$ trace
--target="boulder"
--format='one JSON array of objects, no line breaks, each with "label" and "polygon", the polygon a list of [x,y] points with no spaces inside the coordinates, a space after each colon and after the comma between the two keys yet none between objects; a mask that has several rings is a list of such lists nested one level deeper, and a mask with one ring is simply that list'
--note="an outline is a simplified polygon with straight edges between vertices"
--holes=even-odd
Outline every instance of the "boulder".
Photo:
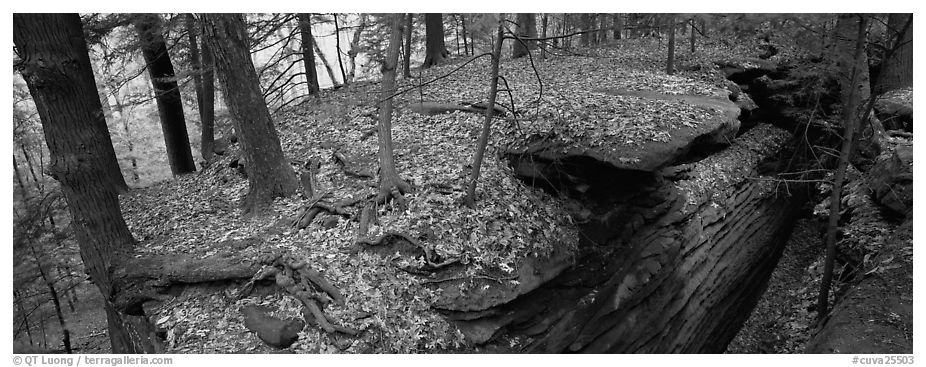
[{"label": "boulder", "polygon": [[912,99],[912,90],[902,90],[888,93],[884,96],[876,101],[874,108],[876,116],[882,121],[886,130],[904,130],[912,133],[913,110]]},{"label": "boulder", "polygon": [[872,191],[872,198],[887,209],[897,214],[905,216],[910,213],[913,207],[913,145],[900,145],[889,155],[880,155],[869,172],[868,184]]},{"label": "boulder", "polygon": [[260,339],[269,345],[276,348],[286,348],[293,344],[299,337],[298,333],[304,328],[305,324],[302,320],[289,319],[284,320],[271,316],[268,308],[261,306],[244,306],[241,310],[245,318],[245,327],[251,331],[256,333]]}]

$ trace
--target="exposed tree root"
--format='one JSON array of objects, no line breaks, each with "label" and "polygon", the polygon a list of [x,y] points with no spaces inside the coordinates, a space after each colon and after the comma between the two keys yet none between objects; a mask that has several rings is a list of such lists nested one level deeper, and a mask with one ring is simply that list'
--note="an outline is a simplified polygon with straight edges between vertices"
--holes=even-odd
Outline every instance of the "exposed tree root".
[{"label": "exposed tree root", "polygon": [[320,272],[310,268],[305,261],[295,259],[287,255],[275,255],[270,261],[266,261],[264,267],[257,272],[238,294],[239,298],[246,296],[250,293],[255,282],[273,277],[276,283],[288,293],[302,302],[305,307],[303,311],[307,324],[315,323],[328,333],[339,332],[350,335],[357,335],[360,331],[347,327],[336,325],[334,320],[323,312],[323,306],[333,301],[337,305],[345,305],[345,299],[338,289],[325,279]]},{"label": "exposed tree root", "polygon": [[318,214],[324,211],[330,214],[337,215],[349,218],[354,214],[346,209],[367,199],[363,195],[352,198],[339,201],[332,204],[321,202],[330,192],[329,191],[312,199],[309,204],[303,208],[290,224],[298,229],[303,229],[307,228]]},{"label": "exposed tree root", "polygon": [[418,240],[404,233],[398,232],[390,231],[383,234],[376,239],[362,238],[357,241],[357,244],[369,246],[388,246],[392,241],[399,240],[403,240],[413,245],[421,250],[423,254],[423,259],[426,263],[425,267],[412,269],[402,269],[413,273],[426,272],[432,272],[459,262],[459,259],[449,259],[441,261],[441,257],[430,247],[424,244]]},{"label": "exposed tree root", "polygon": [[398,207],[400,211],[405,211],[407,208],[407,203],[403,195],[403,194],[412,192],[412,186],[398,177],[382,177],[379,187],[379,192],[373,201],[378,204],[386,204],[391,199]]}]

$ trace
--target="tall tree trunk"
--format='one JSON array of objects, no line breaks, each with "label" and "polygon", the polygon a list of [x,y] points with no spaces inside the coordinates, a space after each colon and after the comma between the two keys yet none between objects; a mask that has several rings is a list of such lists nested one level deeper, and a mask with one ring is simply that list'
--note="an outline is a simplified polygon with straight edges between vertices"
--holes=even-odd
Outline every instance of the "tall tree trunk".
[{"label": "tall tree trunk", "polygon": [[312,45],[317,55],[322,62],[322,63],[325,68],[330,80],[331,80],[333,87],[337,88],[340,84],[335,76],[333,69],[322,51],[319,47],[318,44],[312,35]]},{"label": "tall tree trunk", "polygon": [[675,19],[674,15],[669,15],[668,26],[669,37],[668,44],[668,52],[666,66],[666,73],[669,75],[673,75],[675,70],[674,65],[675,43]]},{"label": "tall tree trunk", "polygon": [[402,41],[402,34],[403,14],[399,13],[392,15],[391,33],[386,58],[382,70],[383,75],[382,79],[381,102],[378,133],[379,141],[379,155],[381,168],[378,201],[386,201],[391,197],[399,202],[400,207],[404,207],[404,199],[401,194],[411,192],[411,186],[399,176],[395,167],[391,129],[391,121],[393,110],[393,96],[396,91],[396,71],[398,60],[398,53],[399,45]]},{"label": "tall tree trunk", "polygon": [[623,18],[621,14],[612,14],[613,34],[613,39],[618,40],[622,39],[623,22]]},{"label": "tall tree trunk", "polygon": [[542,14],[542,34],[541,38],[545,40],[539,42],[541,50],[540,59],[542,60],[546,58],[546,43],[548,23],[548,19],[549,17],[547,13]]},{"label": "tall tree trunk", "polygon": [[695,23],[693,18],[692,17],[689,21],[690,25],[690,51],[693,55],[696,51],[696,40],[695,36],[696,32],[695,27]]},{"label": "tall tree trunk", "polygon": [[455,39],[456,51],[456,55],[459,56],[461,55],[460,50],[460,30],[458,14],[453,14],[454,23]]},{"label": "tall tree trunk", "polygon": [[589,47],[591,44],[591,36],[590,31],[591,15],[587,13],[582,13],[580,16],[580,26],[583,32],[581,35],[581,43],[583,47]]},{"label": "tall tree trunk", "polygon": [[248,47],[249,40],[243,15],[238,14],[204,14],[206,39],[214,53],[216,66],[228,108],[231,113],[248,169],[249,191],[243,203],[245,214],[255,214],[268,207],[273,198],[294,194],[299,185],[292,167],[284,157],[279,138],[261,92],[258,77],[254,67]]},{"label": "tall tree trunk", "polygon": [[211,52],[204,43],[201,53],[199,47],[200,43],[199,39],[201,27],[197,22],[193,14],[186,14],[186,26],[190,47],[190,58],[193,64],[194,71],[193,75],[197,98],[201,127],[200,145],[202,158],[207,162],[211,161],[214,156],[214,77]]},{"label": "tall tree trunk", "polygon": [[903,87],[912,86],[913,82],[913,45],[912,41],[913,27],[913,14],[906,14],[890,13],[888,20],[888,34],[890,38],[888,45],[895,50],[888,58],[883,61],[883,66],[878,83],[877,91],[880,92]]},{"label": "tall tree trunk", "polygon": [[299,13],[297,16],[301,39],[301,47],[303,56],[303,60],[309,95],[317,96],[320,93],[313,49],[313,41],[311,25],[311,14],[307,13]]},{"label": "tall tree trunk", "polygon": [[342,85],[346,85],[350,83],[345,72],[344,65],[341,57],[342,51],[340,45],[340,30],[337,13],[333,13],[333,17],[334,25],[335,29],[336,53],[337,58],[342,79]]},{"label": "tall tree trunk", "polygon": [[193,70],[192,74],[197,101],[197,105],[200,116],[200,122],[202,122],[203,106],[203,87],[202,72],[203,68],[200,56],[199,43],[197,39],[198,29],[194,15],[190,13],[185,15],[185,27],[187,34],[190,55],[189,56],[191,65]]},{"label": "tall tree trunk", "polygon": [[854,50],[852,46],[853,38],[848,38],[841,42],[837,41],[835,51],[839,54],[833,55],[842,58],[852,54],[852,62],[840,63],[841,78],[843,103],[842,115],[844,127],[843,139],[838,163],[834,177],[830,199],[829,218],[826,239],[826,254],[822,279],[817,304],[818,320],[822,320],[828,312],[828,296],[833,273],[833,268],[836,252],[835,247],[841,208],[841,193],[848,165],[853,152],[852,143],[860,120],[859,113],[860,102],[863,90],[857,87],[861,82],[863,74],[862,69],[867,69],[867,64],[863,65],[857,60],[864,60],[865,36],[868,18],[864,16],[839,14],[837,25],[837,38],[849,35],[853,25],[857,26],[857,34],[854,38]]},{"label": "tall tree trunk", "polygon": [[599,29],[599,33],[598,31],[599,39],[599,43],[606,43],[608,36],[608,28],[609,28],[607,24],[608,18],[605,14],[598,14],[599,23],[598,21]]},{"label": "tall tree trunk", "polygon": [[[561,35],[564,36],[569,34],[569,30],[571,25],[569,22],[569,13],[563,13],[563,17],[562,30]],[[562,44],[564,49],[568,50],[572,43],[572,37],[564,38]]]},{"label": "tall tree trunk", "polygon": [[470,48],[470,44],[466,39],[466,16],[462,14],[460,14],[460,25],[463,29],[463,54],[466,55],[475,55],[475,52],[471,52]]},{"label": "tall tree trunk", "polygon": [[476,189],[486,148],[488,143],[489,134],[491,130],[491,125],[494,112],[498,89],[499,67],[504,34],[505,14],[500,12],[496,36],[492,57],[492,62],[487,99],[487,105],[483,127],[476,147],[470,180],[464,202],[470,208],[475,208],[476,196]]},{"label": "tall tree trunk", "polygon": [[153,327],[143,314],[132,316],[115,309],[112,302],[116,291],[112,286],[112,272],[134,249],[135,241],[127,227],[120,211],[116,188],[112,181],[106,150],[98,148],[107,142],[98,126],[105,121],[92,75],[88,56],[80,18],[77,14],[14,14],[14,43],[23,61],[17,66],[26,81],[42,122],[45,137],[52,159],[49,169],[53,177],[60,182],[72,220],[72,227],[79,246],[83,262],[93,281],[103,296],[113,353],[137,353],[158,351],[159,344],[153,332]]},{"label": "tall tree trunk", "polygon": [[[517,29],[517,35],[521,38],[536,38],[536,21],[534,13],[518,13],[516,17]],[[517,58],[525,56],[530,52],[528,51],[536,48],[536,41],[528,40],[514,40],[512,51],[512,58]]]},{"label": "tall tree trunk", "polygon": [[213,51],[206,42],[202,42],[202,64],[204,68],[202,73],[203,81],[203,101],[201,115],[202,122],[201,141],[201,154],[206,162],[210,162],[214,158],[215,136],[214,128],[215,122],[215,69]]},{"label": "tall tree trunk", "polygon": [[188,134],[186,128],[182,102],[174,71],[162,33],[162,20],[158,14],[139,14],[134,17],[133,22],[138,32],[141,43],[142,54],[146,62],[149,75],[155,93],[169,164],[174,175],[195,172],[195,166],[191,152]]},{"label": "tall tree trunk", "polygon": [[424,68],[440,64],[449,54],[446,48],[444,40],[444,33],[443,22],[441,13],[425,13],[426,39],[426,50],[425,59],[422,66]]},{"label": "tall tree trunk", "polygon": [[406,79],[411,77],[410,68],[410,64],[412,49],[413,21],[414,14],[409,12],[406,16],[404,31],[405,35],[404,36],[405,43],[404,46],[405,50],[403,68],[403,75]]}]

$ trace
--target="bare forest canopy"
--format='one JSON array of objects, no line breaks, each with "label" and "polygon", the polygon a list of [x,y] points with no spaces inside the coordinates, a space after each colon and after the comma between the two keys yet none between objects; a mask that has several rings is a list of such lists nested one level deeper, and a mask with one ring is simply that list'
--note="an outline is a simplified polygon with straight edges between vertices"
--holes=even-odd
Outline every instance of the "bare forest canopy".
[{"label": "bare forest canopy", "polygon": [[[816,221],[820,235],[812,266],[801,266],[813,285],[789,292],[803,307],[787,316],[793,335],[820,350],[841,346],[829,318],[851,318],[846,301],[830,289],[850,289],[871,273],[898,280],[896,304],[912,294],[905,273],[912,264],[912,228],[912,75],[912,14],[902,14],[306,13],[222,14],[17,14],[13,16],[14,336],[17,352],[116,353],[267,353],[281,349],[303,353],[461,352],[720,352],[750,348],[750,313],[760,301],[780,259],[789,259],[788,239],[799,218]],[[904,328],[913,318],[901,307],[884,333],[896,348],[855,346],[861,352],[909,353]],[[801,351],[790,344],[776,352]]]}]

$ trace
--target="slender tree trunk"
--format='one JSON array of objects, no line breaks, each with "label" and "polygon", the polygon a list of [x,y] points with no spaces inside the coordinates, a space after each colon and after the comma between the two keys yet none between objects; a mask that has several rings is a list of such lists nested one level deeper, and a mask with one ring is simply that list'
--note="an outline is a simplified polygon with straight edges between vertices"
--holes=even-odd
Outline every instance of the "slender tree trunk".
[{"label": "slender tree trunk", "polygon": [[497,96],[500,59],[504,33],[504,29],[505,13],[499,15],[499,20],[492,58],[492,63],[489,88],[487,99],[489,108],[486,109],[484,122],[481,134],[478,141],[472,166],[472,171],[464,203],[471,208],[475,208],[476,196],[476,188],[479,177],[484,154],[487,147],[490,130]]},{"label": "slender tree trunk", "polygon": [[333,13],[333,17],[335,30],[336,44],[336,54],[337,58],[342,79],[342,85],[346,85],[350,83],[345,72],[344,66],[341,55],[342,51],[340,45],[340,31],[337,13]]},{"label": "slender tree trunk", "polygon": [[589,47],[591,44],[591,36],[590,31],[591,15],[587,13],[582,13],[580,16],[580,26],[583,32],[580,37],[582,46],[585,47]]},{"label": "slender tree trunk", "polygon": [[623,18],[621,14],[612,14],[613,22],[613,37],[616,41],[622,39],[623,22]]},{"label": "slender tree trunk", "polygon": [[666,67],[666,73],[670,75],[674,74],[675,69],[674,66],[675,44],[675,19],[674,15],[669,15],[668,26],[669,37],[668,44],[668,53]]},{"label": "slender tree trunk", "polygon": [[446,48],[444,40],[444,33],[442,17],[442,13],[425,13],[426,39],[426,52],[425,59],[422,66],[424,68],[440,64],[449,54]]},{"label": "slender tree trunk", "polygon": [[16,179],[21,191],[24,198],[29,198],[29,193],[26,188],[23,180],[20,174],[18,165],[15,154],[13,154],[13,161],[14,175]]},{"label": "slender tree trunk", "polygon": [[14,302],[23,320],[22,324],[27,334],[30,345],[34,345],[34,342],[31,330],[32,326],[29,321],[29,315],[26,311],[23,302],[21,294],[19,291],[14,289]]},{"label": "slender tree trunk", "polygon": [[248,47],[249,41],[243,16],[239,14],[205,14],[207,40],[214,54],[216,66],[228,108],[232,116],[248,169],[249,191],[243,203],[244,213],[255,214],[268,207],[273,198],[294,194],[299,186],[293,169],[284,156],[277,133],[262,94],[257,74],[254,67]]},{"label": "slender tree trunk", "polygon": [[412,49],[413,20],[413,14],[409,12],[406,16],[404,31],[405,35],[404,37],[405,41],[404,47],[405,51],[403,67],[403,75],[406,79],[411,77],[410,68],[410,64]]},{"label": "slender tree trunk", "polygon": [[460,17],[462,32],[463,39],[464,55],[472,55],[475,53],[470,51],[470,44],[467,39],[467,35],[465,15],[460,13]]},{"label": "slender tree trunk", "polygon": [[128,155],[131,165],[131,174],[133,182],[136,184],[140,181],[140,175],[139,175],[137,159],[134,152],[134,144],[132,140],[132,135],[130,131],[128,120],[122,113],[124,109],[121,98],[118,95],[118,93],[114,93],[115,108],[120,117],[119,118],[122,123],[123,130],[126,138],[125,139],[128,151]]},{"label": "slender tree trunk", "polygon": [[312,35],[312,45],[317,55],[322,62],[322,63],[325,68],[330,80],[331,80],[333,87],[337,88],[340,84],[335,76],[333,69],[322,51],[319,47],[318,44]]},{"label": "slender tree trunk", "polygon": [[[572,24],[569,23],[569,14],[564,12],[563,17],[562,30],[561,35],[565,36],[565,35],[569,34],[568,32],[570,28],[568,27]],[[571,37],[563,39],[563,49],[568,50],[572,43]]]},{"label": "slender tree trunk", "polygon": [[20,143],[20,149],[29,171],[32,178],[40,192],[44,192],[44,188],[37,175],[32,163],[29,152],[24,143]]},{"label": "slender tree trunk", "polygon": [[64,318],[58,293],[53,281],[45,271],[44,266],[40,260],[40,256],[34,246],[30,245],[29,247],[34,258],[41,277],[48,289],[52,300],[57,319],[63,335],[62,341],[66,354],[72,354],[72,349],[70,343],[70,331]]},{"label": "slender tree trunk", "polygon": [[381,167],[378,201],[384,201],[391,197],[399,201],[400,206],[404,206],[404,199],[401,194],[410,192],[411,186],[399,177],[395,167],[391,129],[391,121],[393,110],[393,101],[392,97],[396,91],[396,71],[398,60],[398,53],[399,45],[402,41],[402,35],[403,13],[392,15],[391,33],[386,58],[382,70],[383,75],[382,79],[381,102],[378,133],[379,139],[379,155]]},{"label": "slender tree trunk", "polygon": [[452,14],[454,22],[455,41],[456,49],[456,55],[459,56],[461,55],[460,50],[460,34],[458,14]]},{"label": "slender tree trunk", "polygon": [[300,32],[304,67],[307,82],[308,92],[311,95],[316,96],[320,93],[318,79],[313,49],[313,41],[311,25],[311,14],[307,13],[299,13],[297,16]]},{"label": "slender tree trunk", "polygon": [[175,79],[174,71],[163,36],[160,16],[153,14],[137,14],[133,20],[141,42],[142,53],[145,60],[156,98],[169,164],[174,175],[195,172],[195,166],[192,156],[183,110],[183,106],[178,85]]},{"label": "slender tree trunk", "polygon": [[356,57],[361,50],[360,45],[360,38],[363,31],[366,27],[366,14],[360,13],[359,15],[360,19],[360,23],[355,29],[349,46],[348,57],[349,68],[347,76],[347,82],[345,83],[352,82],[355,77],[356,67]]},{"label": "slender tree trunk", "polygon": [[105,123],[89,63],[79,60],[89,60],[80,18],[77,14],[14,14],[14,43],[23,61],[18,67],[26,81],[41,119],[46,140],[52,159],[49,170],[60,183],[72,218],[72,229],[79,245],[84,265],[103,296],[113,353],[137,353],[158,351],[159,346],[153,328],[144,315],[131,316],[115,309],[112,302],[116,291],[112,286],[112,272],[134,249],[135,241],[127,227],[120,211],[116,188],[112,183],[106,151],[98,148],[107,141],[99,126]]},{"label": "slender tree trunk", "polygon": [[215,136],[214,128],[215,122],[215,69],[213,51],[206,42],[202,42],[202,65],[204,69],[202,74],[203,80],[203,103],[201,113],[202,124],[201,139],[201,155],[206,162],[210,162],[214,158]]},{"label": "slender tree trunk", "polygon": [[548,23],[548,14],[546,12],[542,16],[542,36],[541,36],[544,40],[539,42],[541,50],[540,59],[542,60],[546,58],[546,43]]},{"label": "slender tree trunk", "polygon": [[603,44],[607,42],[608,34],[608,28],[607,24],[608,18],[605,14],[598,14],[598,20],[599,29],[598,33],[599,37],[599,42]]},{"label": "slender tree trunk", "polygon": [[[829,217],[826,240],[826,254],[823,273],[817,305],[818,315],[818,321],[823,319],[828,311],[828,300],[831,283],[836,252],[835,248],[840,212],[842,187],[845,180],[846,171],[853,152],[852,144],[859,120],[858,110],[861,103],[861,89],[853,87],[860,83],[862,75],[862,65],[857,62],[850,62],[841,64],[841,72],[850,77],[849,83],[843,84],[849,88],[843,88],[843,111],[844,131],[839,160],[834,177],[830,199]],[[845,55],[853,54],[852,60],[862,60],[864,56],[865,38],[865,32],[867,28],[867,16],[862,16],[840,14],[837,26],[837,34],[847,34],[839,30],[850,28],[852,24],[857,24],[858,30],[854,50],[844,42],[837,43],[836,52]]]},{"label": "slender tree trunk", "polygon": [[198,29],[195,18],[191,13],[185,14],[185,27],[187,34],[190,55],[189,56],[193,71],[192,74],[197,100],[197,104],[201,122],[202,122],[203,106],[203,87],[202,72],[203,68],[200,56],[199,43],[197,39]]},{"label": "slender tree trunk", "polygon": [[693,55],[696,51],[696,38],[695,23],[693,18],[692,17],[689,21],[690,27],[690,51]]}]

